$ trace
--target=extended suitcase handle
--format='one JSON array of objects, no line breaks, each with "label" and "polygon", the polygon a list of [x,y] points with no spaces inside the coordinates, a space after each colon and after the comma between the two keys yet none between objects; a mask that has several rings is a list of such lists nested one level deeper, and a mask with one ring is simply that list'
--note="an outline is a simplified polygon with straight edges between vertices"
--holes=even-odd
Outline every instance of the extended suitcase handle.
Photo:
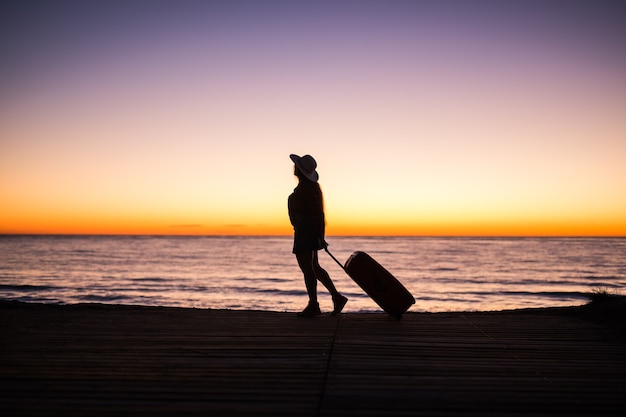
[{"label": "extended suitcase handle", "polygon": [[346,269],[345,269],[344,265],[341,264],[332,254],[328,249],[327,245],[324,249],[333,260],[347,273]]}]

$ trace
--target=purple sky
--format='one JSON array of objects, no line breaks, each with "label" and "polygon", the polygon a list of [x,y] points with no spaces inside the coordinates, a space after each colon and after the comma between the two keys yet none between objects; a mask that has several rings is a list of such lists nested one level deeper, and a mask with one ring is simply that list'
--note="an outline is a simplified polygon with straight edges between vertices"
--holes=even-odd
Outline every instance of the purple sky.
[{"label": "purple sky", "polygon": [[[42,229],[26,224],[67,224],[81,212],[80,231],[92,224],[130,224],[151,215],[147,228],[170,224],[203,224],[206,233],[241,223],[246,231],[289,230],[284,214],[284,198],[293,186],[288,153],[311,153],[318,159],[332,227],[338,232],[367,223],[397,231],[405,225],[416,231],[434,224],[446,230],[528,224],[540,229],[559,221],[560,231],[601,218],[609,220],[593,226],[607,234],[612,225],[626,233],[622,214],[626,211],[626,38],[626,6],[621,1],[213,1],[3,2],[0,26],[0,198],[6,201],[0,231]],[[258,213],[249,214],[250,204],[258,208]]]}]

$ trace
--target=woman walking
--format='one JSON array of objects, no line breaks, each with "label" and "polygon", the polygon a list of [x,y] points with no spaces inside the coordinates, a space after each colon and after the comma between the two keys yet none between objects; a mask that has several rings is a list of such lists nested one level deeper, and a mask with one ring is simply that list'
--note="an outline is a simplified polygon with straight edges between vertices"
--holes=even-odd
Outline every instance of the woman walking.
[{"label": "woman walking", "polygon": [[316,171],[317,163],[311,155],[299,156],[291,153],[290,158],[295,163],[294,174],[299,180],[298,185],[288,199],[289,218],[294,229],[294,241],[293,250],[299,266],[303,273],[305,284],[309,299],[308,306],[297,316],[304,317],[313,317],[321,314],[317,297],[317,279],[328,289],[332,297],[334,306],[332,316],[340,313],[348,300],[337,291],[328,273],[318,263],[318,250],[323,249],[327,246],[325,239],[325,220],[323,208],[323,197],[321,189],[317,181],[319,177]]}]

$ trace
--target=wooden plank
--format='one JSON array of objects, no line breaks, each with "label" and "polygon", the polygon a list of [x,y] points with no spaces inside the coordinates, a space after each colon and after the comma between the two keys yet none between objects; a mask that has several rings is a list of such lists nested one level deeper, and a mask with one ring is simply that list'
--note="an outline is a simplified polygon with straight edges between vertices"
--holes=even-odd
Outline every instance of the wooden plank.
[{"label": "wooden plank", "polygon": [[2,354],[0,358],[1,399],[4,415],[157,415],[161,414],[206,415],[208,409],[213,415],[315,415],[323,385],[329,351],[335,326],[332,320],[311,321],[305,328],[291,315],[273,313],[101,306],[24,306],[2,309]]},{"label": "wooden plank", "polygon": [[[540,314],[504,315],[482,313],[474,315],[453,314],[441,315],[407,314],[401,323],[390,322],[383,316],[374,315],[344,316],[340,320],[336,343],[333,350],[322,416],[376,415],[468,415],[619,415],[626,410],[626,358],[624,346],[602,342],[602,329],[595,324],[562,316],[553,317]],[[380,341],[388,341],[391,332],[393,342],[386,345]]]},{"label": "wooden plank", "polygon": [[566,309],[495,313],[408,314],[399,322],[383,314],[345,314],[337,318],[327,315],[306,321],[288,313],[88,305],[70,306],[32,305],[0,302],[0,399],[3,415],[87,415],[98,416],[127,415],[329,416],[480,415],[626,415],[626,344],[611,337],[608,327],[586,320]]}]

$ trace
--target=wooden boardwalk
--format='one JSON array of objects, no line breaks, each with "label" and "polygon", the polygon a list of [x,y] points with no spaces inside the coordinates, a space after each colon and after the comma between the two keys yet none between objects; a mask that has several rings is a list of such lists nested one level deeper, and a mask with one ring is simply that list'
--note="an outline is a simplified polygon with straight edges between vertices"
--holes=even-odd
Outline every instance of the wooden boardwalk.
[{"label": "wooden boardwalk", "polygon": [[399,322],[383,314],[345,314],[337,318],[325,315],[314,319],[300,319],[288,313],[206,310],[92,305],[60,306],[0,303],[0,407],[3,416],[86,416],[156,415],[251,416],[451,416],[557,415],[578,416],[626,415],[626,343],[612,337],[606,326],[582,319],[569,309],[555,309],[492,313],[408,314]]}]

